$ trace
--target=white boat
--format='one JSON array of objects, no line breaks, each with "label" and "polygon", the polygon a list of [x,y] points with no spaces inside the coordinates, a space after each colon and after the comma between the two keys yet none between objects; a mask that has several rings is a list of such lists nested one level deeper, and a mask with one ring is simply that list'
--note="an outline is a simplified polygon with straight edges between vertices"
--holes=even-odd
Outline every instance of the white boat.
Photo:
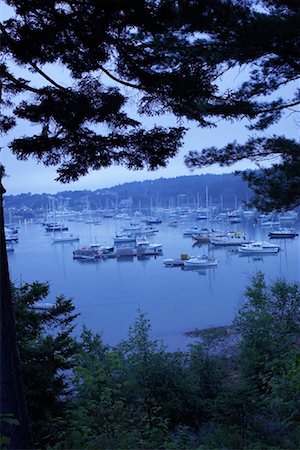
[{"label": "white boat", "polygon": [[188,259],[183,261],[184,268],[185,267],[208,267],[217,266],[218,262],[214,257],[206,255],[201,255],[203,256],[192,257]]},{"label": "white boat", "polygon": [[165,261],[163,262],[166,267],[174,267],[183,266],[184,264],[183,260],[178,258],[168,258],[163,260]]},{"label": "white boat", "polygon": [[142,236],[149,235],[153,235],[159,231],[159,230],[152,227],[144,227],[137,231],[135,231],[136,236],[137,235],[144,235]]},{"label": "white boat", "polygon": [[89,248],[94,250],[97,252],[98,256],[114,256],[114,247],[112,246],[103,245],[100,243],[92,243],[89,247]]},{"label": "white boat", "polygon": [[280,225],[279,221],[264,221],[263,223],[262,221],[260,225],[263,227],[269,227],[278,226]]},{"label": "white boat", "polygon": [[288,211],[285,213],[280,215],[280,220],[283,221],[293,221],[297,220],[298,216],[298,213],[295,211]]},{"label": "white boat", "polygon": [[230,232],[223,236],[216,236],[211,238],[210,241],[212,244],[217,246],[219,245],[223,246],[238,245],[249,243],[246,239],[245,233],[239,232]]},{"label": "white boat", "polygon": [[79,236],[78,236],[71,234],[63,234],[59,236],[55,236],[52,242],[55,243],[73,242],[79,241],[80,240]]},{"label": "white boat", "polygon": [[255,241],[257,242],[253,242],[245,244],[244,244],[238,248],[238,252],[240,253],[247,254],[257,253],[262,254],[274,253],[278,253],[280,249],[279,245],[272,244],[268,242],[262,241]]},{"label": "white boat", "polygon": [[60,231],[60,232],[64,231],[68,231],[68,227],[66,225],[57,223],[47,223],[45,227],[46,232],[55,232]]},{"label": "white boat", "polygon": [[136,237],[132,234],[123,234],[121,235],[116,235],[114,238],[114,244],[131,243],[135,243],[136,239]]},{"label": "white boat", "polygon": [[196,226],[195,226],[194,227],[187,229],[183,232],[183,236],[191,236],[199,234],[204,231],[204,229]]},{"label": "white boat", "polygon": [[131,224],[127,227],[122,227],[122,231],[127,232],[135,232],[140,231],[142,227],[140,226],[142,225],[136,224]]},{"label": "white boat", "polygon": [[158,243],[151,243],[145,238],[137,238],[136,242],[135,247],[136,250],[138,255],[157,255],[162,253],[162,244]]},{"label": "white boat", "polygon": [[148,247],[150,243],[149,240],[144,237],[140,237],[142,238],[136,238],[136,247]]},{"label": "white boat", "polygon": [[178,223],[179,222],[175,219],[171,220],[167,225],[173,227],[177,227]]},{"label": "white boat", "polygon": [[298,234],[294,229],[288,228],[279,228],[281,229],[270,231],[267,235],[271,238],[293,238],[297,236],[298,236]]}]

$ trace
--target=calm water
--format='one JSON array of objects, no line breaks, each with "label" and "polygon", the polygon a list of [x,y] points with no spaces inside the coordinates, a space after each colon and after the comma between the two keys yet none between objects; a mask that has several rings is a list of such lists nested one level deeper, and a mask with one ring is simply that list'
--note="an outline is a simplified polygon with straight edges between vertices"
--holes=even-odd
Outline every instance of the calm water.
[{"label": "calm water", "polygon": [[[139,307],[151,321],[153,337],[163,340],[170,350],[183,349],[191,340],[183,336],[183,332],[195,329],[230,324],[242,300],[245,286],[249,284],[251,276],[260,270],[265,273],[267,282],[283,276],[290,281],[299,281],[300,237],[271,241],[280,244],[281,250],[278,254],[259,257],[247,256],[240,257],[233,248],[218,248],[205,245],[200,248],[193,246],[194,242],[191,237],[183,237],[183,231],[192,226],[205,226],[206,223],[187,221],[180,224],[175,228],[167,226],[167,220],[156,226],[159,231],[155,236],[149,238],[150,242],[163,243],[163,256],[149,257],[139,260],[135,257],[131,259],[112,259],[81,262],[72,258],[72,251],[78,247],[78,243],[52,243],[52,235],[45,232],[44,227],[39,224],[22,224],[19,230],[19,243],[15,245],[15,252],[8,255],[11,278],[18,286],[24,282],[45,281],[50,282],[51,292],[47,301],[51,302],[58,295],[62,294],[73,299],[76,308],[80,315],[77,328],[79,334],[83,322],[92,330],[103,333],[104,342],[114,345],[127,336],[128,328],[135,318]],[[103,219],[100,225],[87,224],[78,222],[68,222],[69,232],[80,235],[80,246],[97,241],[112,246],[114,233],[120,231],[122,226],[128,225],[127,221],[117,222],[113,219]],[[217,268],[185,271],[180,268],[166,268],[163,264],[164,258],[177,258],[182,252],[191,255],[213,254],[219,261]],[[243,223],[232,226],[225,223],[213,224],[213,229],[245,231],[248,239],[260,239],[267,240],[268,228],[264,228],[247,219]]]}]

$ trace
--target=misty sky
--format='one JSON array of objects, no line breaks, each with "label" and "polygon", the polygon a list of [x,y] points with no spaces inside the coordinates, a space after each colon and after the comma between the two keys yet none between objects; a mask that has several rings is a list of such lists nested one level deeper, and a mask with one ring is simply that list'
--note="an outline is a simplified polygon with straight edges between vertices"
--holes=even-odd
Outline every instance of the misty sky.
[{"label": "misty sky", "polygon": [[[15,137],[34,134],[34,127],[28,122],[20,121],[17,127],[6,135],[1,137],[0,148],[0,162],[4,165],[7,176],[3,181],[8,195],[25,192],[38,193],[46,192],[53,193],[64,190],[94,189],[109,187],[126,182],[186,175],[206,173],[227,173],[237,169],[256,168],[253,164],[245,161],[228,168],[222,168],[215,165],[205,169],[197,169],[192,172],[184,166],[184,156],[190,150],[200,150],[205,147],[215,146],[220,147],[235,140],[242,143],[255,134],[246,128],[250,121],[245,120],[233,122],[219,121],[217,128],[200,128],[195,123],[183,121],[183,125],[189,128],[184,139],[184,143],[177,157],[171,160],[166,168],[151,172],[145,170],[131,171],[119,166],[92,172],[76,182],[65,184],[54,181],[56,177],[55,167],[46,167],[32,159],[27,161],[19,161],[11,153],[7,147],[8,143]],[[279,122],[263,132],[256,133],[256,135],[269,137],[274,134],[283,135],[290,138],[299,139],[299,125],[294,114],[287,110],[284,118]],[[176,119],[168,115],[153,118],[137,117],[134,110],[134,103],[137,94],[133,93],[126,111],[134,118],[138,118],[146,128],[151,128],[154,124],[166,126],[176,126]],[[226,78],[222,81],[224,88],[238,85],[244,81],[245,73],[241,70],[226,74]],[[56,79],[59,83],[63,83],[66,78],[66,74],[60,66],[48,66],[46,72]],[[35,78],[31,73],[18,70],[15,74],[30,80],[32,85],[38,85],[45,82]],[[284,88],[280,95],[291,97],[295,89],[295,85],[291,85]],[[1,3],[1,18],[9,16],[9,9]]]}]

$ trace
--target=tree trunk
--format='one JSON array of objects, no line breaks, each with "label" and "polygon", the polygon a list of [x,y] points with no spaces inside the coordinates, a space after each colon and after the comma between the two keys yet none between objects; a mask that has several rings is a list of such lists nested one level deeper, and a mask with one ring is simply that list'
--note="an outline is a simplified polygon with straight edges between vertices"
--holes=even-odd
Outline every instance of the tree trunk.
[{"label": "tree trunk", "polygon": [[[0,179],[0,279],[1,327],[1,339],[0,343],[1,357],[1,436],[9,439],[9,443],[3,446],[9,449],[33,449],[32,439],[23,381],[21,364],[17,337],[9,274],[6,248],[4,226],[3,195],[5,192]],[[18,421],[18,425],[9,420],[14,419]]]}]

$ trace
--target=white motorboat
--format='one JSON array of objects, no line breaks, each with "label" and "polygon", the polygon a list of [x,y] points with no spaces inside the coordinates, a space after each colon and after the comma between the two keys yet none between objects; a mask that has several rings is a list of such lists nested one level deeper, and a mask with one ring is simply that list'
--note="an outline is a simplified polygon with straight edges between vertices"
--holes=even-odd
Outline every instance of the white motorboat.
[{"label": "white motorboat", "polygon": [[135,243],[136,241],[136,237],[132,234],[123,234],[121,235],[116,235],[114,238],[114,244],[132,243]]},{"label": "white motorboat", "polygon": [[294,229],[288,228],[279,228],[281,229],[270,231],[267,235],[271,238],[293,238],[297,236],[298,236],[298,234]]},{"label": "white motorboat", "polygon": [[135,234],[140,236],[142,235],[144,236],[149,235],[153,235],[159,231],[159,230],[154,228],[150,226],[151,227],[143,227],[139,230],[135,231]]},{"label": "white motorboat", "polygon": [[187,229],[183,232],[183,236],[191,236],[199,234],[204,231],[203,228],[202,228],[195,226],[194,227]]},{"label": "white motorboat", "polygon": [[262,241],[255,241],[257,242],[252,242],[245,244],[244,244],[238,248],[238,252],[240,253],[247,254],[257,253],[262,254],[274,253],[278,253],[280,249],[279,245],[272,244],[268,242]]},{"label": "white motorboat", "polygon": [[163,262],[166,267],[176,267],[183,266],[184,264],[183,260],[178,258],[168,258],[163,260],[165,261]]},{"label": "white motorboat", "polygon": [[192,257],[188,259],[183,261],[184,268],[185,267],[210,267],[217,266],[218,262],[214,257],[206,255],[201,255],[203,256]]},{"label": "white motorboat", "polygon": [[126,227],[122,227],[122,231],[127,232],[131,232],[133,233],[141,230],[142,227],[141,226],[137,224],[133,224],[131,223],[130,225]]},{"label": "white motorboat", "polygon": [[214,245],[228,246],[233,245],[239,245],[249,243],[246,239],[245,233],[239,232],[230,232],[225,235],[221,236],[215,236],[210,239],[210,242]]},{"label": "white motorboat", "polygon": [[278,221],[264,221],[259,224],[263,227],[272,227],[279,226],[280,224],[280,222]]},{"label": "white motorboat", "polygon": [[173,227],[177,227],[178,223],[179,222],[175,219],[171,220],[167,225]]},{"label": "white motorboat", "polygon": [[53,223],[47,223],[45,227],[45,231],[48,232],[56,232],[60,231],[60,232],[64,231],[68,231],[68,226],[64,225],[65,224]]},{"label": "white motorboat", "polygon": [[75,242],[80,240],[79,236],[71,234],[61,234],[63,235],[55,236],[52,242],[55,243],[56,243]]}]

